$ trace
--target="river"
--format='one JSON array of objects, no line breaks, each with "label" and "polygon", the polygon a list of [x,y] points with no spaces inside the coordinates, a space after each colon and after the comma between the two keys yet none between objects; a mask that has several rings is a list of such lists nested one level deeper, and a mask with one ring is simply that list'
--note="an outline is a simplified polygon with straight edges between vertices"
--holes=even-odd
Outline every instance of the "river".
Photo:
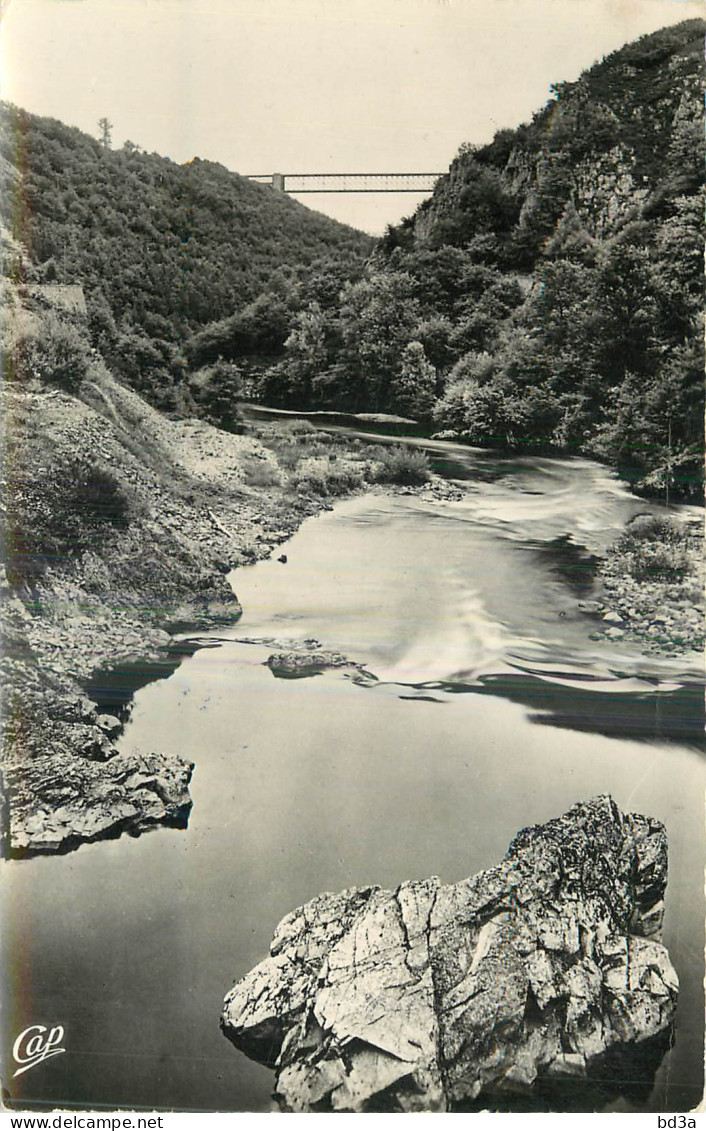
[{"label": "river", "polygon": [[[175,752],[195,761],[190,827],[83,846],[71,855],[14,861],[3,868],[6,972],[3,1052],[26,1024],[64,1025],[66,1052],[9,1082],[11,1096],[28,1104],[189,1110],[268,1110],[273,1075],[240,1055],[220,1036],[218,1018],[224,993],[264,955],[279,917],[320,892],[375,882],[388,887],[433,873],[450,883],[497,862],[518,829],[559,815],[576,801],[609,791],[623,810],[645,812],[666,822],[671,867],[664,938],[682,982],[674,1046],[664,1059],[649,1096],[611,1099],[614,1110],[686,1111],[701,1099],[703,1032],[703,678],[699,657],[651,658],[621,641],[609,645],[589,640],[593,625],[576,604],[592,593],[594,561],[631,515],[650,508],[598,465],[581,459],[504,458],[472,449],[424,441],[440,469],[466,486],[462,501],[435,501],[410,493],[364,495],[308,521],[284,547],[287,564],[272,559],[237,571],[231,580],[245,610],[238,625],[215,633],[169,677],[138,690],[122,747]],[[339,671],[300,680],[277,679],[264,663],[277,641],[313,638],[363,664],[370,677]]]}]

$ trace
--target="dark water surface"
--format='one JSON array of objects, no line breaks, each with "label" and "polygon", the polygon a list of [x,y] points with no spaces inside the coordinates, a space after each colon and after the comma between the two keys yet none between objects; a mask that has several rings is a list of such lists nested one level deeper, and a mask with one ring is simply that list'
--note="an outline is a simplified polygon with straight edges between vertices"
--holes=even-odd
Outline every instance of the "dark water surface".
[{"label": "dark water surface", "polygon": [[[496,863],[519,828],[557,816],[578,800],[609,791],[622,808],[651,814],[666,822],[671,850],[665,938],[682,983],[675,1044],[662,1063],[649,1099],[615,1099],[617,1110],[686,1111],[700,1101],[702,1091],[704,790],[702,669],[698,657],[651,658],[624,644],[591,643],[592,622],[577,609],[577,598],[591,594],[595,560],[630,515],[649,508],[598,466],[583,460],[501,459],[451,445],[425,443],[450,475],[464,476],[469,493],[461,502],[434,503],[412,495],[368,496],[343,502],[332,512],[308,521],[286,546],[287,565],[271,560],[237,571],[232,580],[245,610],[239,625],[210,635],[211,647],[186,658],[170,677],[139,689],[123,747],[179,753],[195,761],[190,827],[85,846],[69,856],[12,862],[4,867],[5,967],[13,978],[5,993],[4,1053],[28,1024],[65,1025],[67,1052],[6,1083],[13,1096],[28,1103],[210,1110],[268,1110],[273,1075],[236,1052],[219,1033],[218,1020],[223,995],[265,952],[278,918],[321,891],[371,883],[391,886],[435,873],[449,883]],[[341,671],[301,680],[277,680],[263,663],[275,646],[261,641],[313,638],[363,664],[378,679],[357,681]]]}]

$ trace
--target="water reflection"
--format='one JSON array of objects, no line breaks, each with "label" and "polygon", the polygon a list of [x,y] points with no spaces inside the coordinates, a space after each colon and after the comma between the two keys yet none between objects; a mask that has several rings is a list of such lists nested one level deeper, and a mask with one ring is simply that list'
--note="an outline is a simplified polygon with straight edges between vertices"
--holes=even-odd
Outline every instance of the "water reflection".
[{"label": "water reflection", "polygon": [[217,647],[219,642],[187,638],[174,641],[162,650],[161,654],[150,659],[128,660],[114,666],[97,669],[81,683],[86,694],[95,704],[99,710],[114,714],[120,718],[127,718],[131,704],[136,693],[153,682],[169,678],[185,659],[204,647]]},{"label": "water reflection", "polygon": [[[6,927],[4,1050],[10,1057],[14,1035],[37,1019],[65,1024],[68,1053],[11,1083],[16,1100],[29,1105],[128,1106],[184,1110],[266,1111],[272,1082],[268,1072],[234,1053],[217,1028],[222,997],[263,956],[279,918],[319,893],[374,882],[386,887],[434,874],[451,883],[496,863],[519,828],[555,817],[579,799],[609,791],[623,810],[647,812],[666,823],[671,856],[664,937],[682,984],[673,1049],[640,1047],[644,1061],[606,1062],[590,1083],[532,1099],[541,1109],[687,1111],[700,1100],[703,1069],[703,761],[696,753],[704,714],[697,658],[644,657],[623,640],[611,646],[589,641],[592,624],[577,608],[578,593],[590,592],[593,560],[629,516],[645,505],[590,462],[525,460],[472,487],[462,502],[442,504],[405,496],[353,499],[306,523],[286,547],[287,565],[266,561],[236,572],[232,581],[245,611],[238,626],[182,643],[187,656],[98,675],[90,690],[102,707],[135,701],[120,749],[158,750],[195,760],[190,828],[85,846],[69,857],[11,862],[3,871],[5,905],[14,907]],[[330,670],[310,679],[275,680],[265,661],[289,641],[341,652],[379,678]],[[483,455],[449,447],[448,458],[480,466]]]},{"label": "water reflection", "polygon": [[444,690],[451,694],[464,692],[497,695],[533,709],[528,717],[534,723],[603,735],[662,742],[667,741],[686,743],[704,750],[704,704],[703,687],[687,683],[673,691],[652,693],[645,691],[596,691],[592,680],[572,682],[570,691],[565,684],[547,679],[539,679],[519,672],[515,674],[482,677],[479,685],[467,688],[460,681],[444,684]]}]

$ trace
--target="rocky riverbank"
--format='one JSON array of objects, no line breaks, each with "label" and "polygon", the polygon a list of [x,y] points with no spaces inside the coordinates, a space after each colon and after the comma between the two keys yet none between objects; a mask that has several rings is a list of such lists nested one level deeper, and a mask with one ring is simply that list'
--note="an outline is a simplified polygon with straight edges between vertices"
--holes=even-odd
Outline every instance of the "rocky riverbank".
[{"label": "rocky riverbank", "polygon": [[226,996],[220,1024],[227,1039],[248,1056],[275,1070],[275,1097],[282,1111],[434,1111],[550,1107],[557,1092],[564,1092],[562,1111],[582,1092],[578,1110],[596,1110],[624,1089],[648,1091],[667,1044],[678,993],[678,977],[660,940],[667,875],[667,846],[664,826],[648,817],[622,813],[608,796],[577,804],[560,818],[518,833],[500,865],[457,884],[444,885],[436,878],[404,883],[394,892],[372,887],[323,894],[289,914],[276,928],[269,955]]},{"label": "rocky riverbank", "polygon": [[706,637],[704,577],[704,535],[702,519],[642,515],[635,518],[611,547],[600,563],[597,580],[599,589],[595,599],[580,601],[578,606],[596,622],[591,640],[622,641],[639,646],[644,655],[662,654],[673,657],[703,650]]},{"label": "rocky riverbank", "polygon": [[[193,767],[165,752],[150,753],[146,763],[119,755],[115,744],[128,712],[106,713],[95,693],[100,670],[163,663],[175,632],[196,632],[237,619],[242,611],[226,575],[234,568],[268,556],[309,516],[331,506],[330,498],[385,483],[385,489],[423,491],[430,497],[456,497],[458,490],[427,474],[419,453],[387,459],[383,448],[328,437],[301,422],[255,427],[250,434],[233,435],[199,420],[169,421],[115,380],[97,358],[77,395],[35,384],[7,386],[2,393],[7,509],[7,569],[0,586],[4,622],[0,664],[5,690],[3,729],[3,838],[6,851],[16,854],[62,851],[101,836],[140,832],[158,823],[185,825],[191,804],[188,786]],[[390,477],[401,477],[402,485],[390,488]]]},{"label": "rocky riverbank", "polygon": [[[334,497],[362,491],[413,493],[432,502],[462,499],[463,488],[430,474],[423,453],[412,446],[384,448],[362,438],[322,432],[304,421],[255,424],[247,435],[228,434],[200,420],[169,421],[115,380],[97,358],[77,395],[32,384],[5,387],[3,395],[7,513],[7,572],[0,587],[5,614],[0,664],[5,690],[3,757],[3,836],[6,850],[15,853],[60,851],[95,837],[145,829],[156,823],[185,824],[190,806],[188,783],[193,768],[163,752],[150,753],[150,766],[132,766],[119,757],[115,743],[128,713],[104,704],[96,690],[101,670],[175,664],[167,655],[175,633],[195,632],[238,619],[241,609],[227,576],[233,568],[271,555],[305,518],[331,506]],[[648,651],[686,651],[703,643],[703,614],[694,560],[701,544],[695,527],[684,546],[663,546],[659,560],[672,569],[671,577],[634,577],[645,564],[631,541],[614,549],[602,565],[602,591],[584,608],[597,639],[640,640]],[[297,656],[272,665],[273,674],[290,676],[331,666],[330,657],[319,655],[313,667]]]},{"label": "rocky riverbank", "polygon": [[78,397],[54,390],[8,386],[3,393],[8,542],[7,571],[2,580],[3,617],[2,672],[5,694],[3,730],[4,843],[10,853],[62,851],[78,843],[125,830],[137,833],[157,823],[184,824],[191,804],[188,789],[192,766],[157,751],[140,760],[117,754],[115,742],[125,719],[106,716],[84,693],[85,682],[99,669],[162,658],[175,632],[236,620],[241,609],[225,575],[235,566],[266,556],[323,502],[312,497],[247,482],[253,466],[277,468],[276,460],[256,438],[227,434],[197,420],[169,422],[96,363]]}]

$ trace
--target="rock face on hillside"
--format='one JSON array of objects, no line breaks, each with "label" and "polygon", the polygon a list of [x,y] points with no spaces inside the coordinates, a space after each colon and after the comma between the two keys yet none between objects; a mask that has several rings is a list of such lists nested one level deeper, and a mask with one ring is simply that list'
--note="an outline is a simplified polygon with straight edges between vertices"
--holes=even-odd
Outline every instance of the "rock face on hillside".
[{"label": "rock face on hillside", "polygon": [[[692,19],[647,35],[604,58],[573,82],[554,85],[552,98],[530,123],[513,130],[501,130],[491,144],[477,149],[465,146],[436,186],[433,195],[421,204],[412,220],[415,238],[423,243],[457,242],[490,226],[500,236],[515,224],[514,253],[531,245],[534,253],[545,247],[542,241],[566,225],[569,216],[593,238],[607,239],[648,204],[646,215],[659,215],[668,196],[693,193],[702,182],[703,97],[702,82],[704,22]],[[493,204],[482,213],[474,211],[482,188],[492,185]]]},{"label": "rock face on hillside", "polygon": [[644,1050],[668,1038],[679,982],[660,937],[667,872],[667,844],[663,825],[647,817],[622,813],[608,796],[576,805],[560,818],[518,833],[500,865],[457,884],[443,886],[437,878],[404,883],[394,892],[373,887],[323,894],[290,914],[277,926],[269,955],[226,996],[221,1022],[224,1035],[251,1058],[276,1069],[276,1099],[282,1109],[292,1111],[442,1111],[474,1106],[508,1106],[517,1098],[576,1078],[585,1085],[597,1068],[606,1076],[606,1057],[633,1055],[644,1064]]}]

